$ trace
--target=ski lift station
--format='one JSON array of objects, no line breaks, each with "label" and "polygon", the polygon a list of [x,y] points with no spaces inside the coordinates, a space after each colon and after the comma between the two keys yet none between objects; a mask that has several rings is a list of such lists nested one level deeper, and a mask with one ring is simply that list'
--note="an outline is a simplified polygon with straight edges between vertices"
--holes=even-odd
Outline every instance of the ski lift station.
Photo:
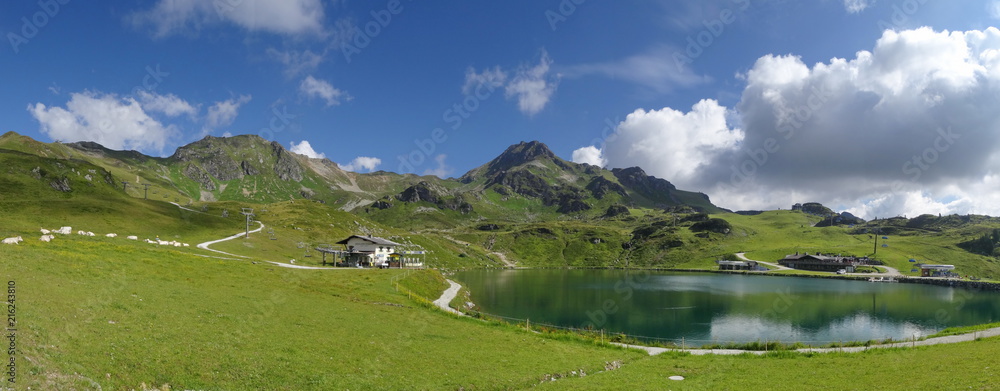
[{"label": "ski lift station", "polygon": [[919,265],[922,277],[951,277],[954,273],[951,271],[955,269],[955,265],[945,265],[927,264]]},{"label": "ski lift station", "polygon": [[405,245],[386,239],[372,236],[353,235],[336,243],[343,245],[343,249],[335,249],[328,245],[316,247],[316,250],[323,254],[322,264],[328,263],[327,255],[331,255],[329,262],[342,267],[368,267],[391,268],[423,268],[423,257],[426,251],[406,251],[399,249]]}]

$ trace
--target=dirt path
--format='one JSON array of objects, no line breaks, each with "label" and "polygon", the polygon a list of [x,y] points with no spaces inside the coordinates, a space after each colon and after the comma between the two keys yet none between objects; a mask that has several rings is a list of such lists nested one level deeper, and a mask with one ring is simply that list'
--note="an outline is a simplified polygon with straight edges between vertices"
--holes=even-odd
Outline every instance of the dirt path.
[{"label": "dirt path", "polygon": [[[222,254],[229,256],[243,258],[250,258],[245,256],[233,254],[209,248],[209,246],[221,242],[235,239],[245,235],[245,231],[225,238],[201,243],[196,245],[197,248]],[[248,232],[255,233],[260,232],[264,228],[264,224],[262,222],[258,222],[260,226],[256,229]]]},{"label": "dirt path", "polygon": [[[920,346],[928,346],[973,341],[978,338],[987,338],[1000,336],[1000,327],[976,332],[951,336],[938,337],[912,342],[902,342],[868,346],[833,348],[812,348],[796,349],[795,352],[806,353],[827,353],[840,352],[853,353],[866,351],[871,349],[902,348]],[[615,345],[643,350],[650,355],[656,355],[671,351],[685,352],[695,355],[737,355],[746,353],[760,355],[766,354],[768,352],[733,349],[671,349],[614,343]]]},{"label": "dirt path", "polygon": [[458,315],[462,315],[462,313],[450,307],[449,304],[457,295],[460,289],[461,289],[461,285],[451,280],[446,280],[451,286],[443,292],[440,298],[434,301],[434,304],[443,310]]},{"label": "dirt path", "polygon": [[511,268],[517,268],[516,264],[507,260],[506,256],[502,253],[498,252],[492,252],[490,253],[495,255],[504,263],[506,267]]},{"label": "dirt path", "polygon": [[[517,268],[517,265],[514,263],[509,261],[503,253],[493,251],[489,253],[495,255],[496,255],[505,266],[509,268]],[[441,236],[458,244],[463,245],[470,248],[471,244],[470,243],[456,239],[450,236],[446,235],[441,232],[438,233],[442,235]]]},{"label": "dirt path", "polygon": [[746,257],[744,252],[734,254],[739,258],[745,261],[753,261],[767,266],[773,268],[773,271],[784,270],[793,270],[793,269],[773,263],[769,262],[760,261],[752,260]]}]

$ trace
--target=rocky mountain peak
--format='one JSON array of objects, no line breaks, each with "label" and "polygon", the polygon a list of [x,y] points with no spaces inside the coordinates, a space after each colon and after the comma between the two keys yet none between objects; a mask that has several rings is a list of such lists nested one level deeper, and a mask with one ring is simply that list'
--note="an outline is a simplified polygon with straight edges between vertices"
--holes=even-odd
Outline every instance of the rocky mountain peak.
[{"label": "rocky mountain peak", "polygon": [[675,186],[667,180],[648,175],[639,167],[631,167],[629,168],[616,168],[611,171],[624,186],[640,191],[649,192],[668,192],[671,190],[676,190]]},{"label": "rocky mountain peak", "polygon": [[551,160],[561,167],[566,168],[566,163],[557,157],[545,144],[538,141],[523,142],[509,146],[505,151],[485,165],[475,169],[467,173],[461,178],[463,182],[467,183],[472,181],[479,177],[483,176],[491,178],[501,174],[513,168],[539,160]]}]

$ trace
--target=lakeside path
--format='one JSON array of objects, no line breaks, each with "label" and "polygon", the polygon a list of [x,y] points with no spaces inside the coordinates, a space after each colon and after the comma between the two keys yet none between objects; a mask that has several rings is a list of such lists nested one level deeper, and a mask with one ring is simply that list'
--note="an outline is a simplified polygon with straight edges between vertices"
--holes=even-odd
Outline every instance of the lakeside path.
[{"label": "lakeside path", "polygon": [[[806,348],[793,350],[800,353],[829,353],[840,352],[853,353],[866,351],[872,349],[899,348],[939,345],[973,341],[979,338],[987,338],[1000,336],[1000,327],[964,334],[931,338],[919,341],[901,342],[868,346],[829,348]],[[695,355],[730,355],[751,354],[762,355],[769,352],[763,351],[732,349],[674,349],[615,343],[611,343],[618,346],[646,351],[651,357],[667,352],[685,352]],[[462,316],[465,314],[450,307],[449,304],[457,295],[462,286],[453,280],[445,279],[450,285],[434,303],[438,307],[447,312]]]},{"label": "lakeside path", "polygon": [[[921,346],[928,346],[973,341],[979,338],[987,338],[1000,336],[1000,327],[965,334],[930,338],[925,340],[910,342],[901,342],[886,344],[867,346],[832,348],[806,348],[793,350],[794,352],[805,353],[832,353],[837,352],[854,353],[866,351],[871,349],[902,348]],[[761,355],[769,353],[765,351],[730,349],[671,349],[616,343],[612,344],[624,347],[643,350],[652,356],[668,352],[685,352],[695,355],[729,355],[752,354]]]},{"label": "lakeside path", "polygon": [[774,269],[771,271],[788,270],[793,270],[793,269],[773,263],[769,262],[762,261],[752,260],[746,257],[744,252],[741,252],[734,254],[739,258],[744,261],[751,261],[768,266]]},{"label": "lakeside path", "polygon": [[460,312],[450,307],[449,304],[457,295],[462,286],[454,281],[447,279],[445,280],[451,285],[442,293],[441,297],[434,301],[434,304],[443,310],[458,315],[464,315]]}]

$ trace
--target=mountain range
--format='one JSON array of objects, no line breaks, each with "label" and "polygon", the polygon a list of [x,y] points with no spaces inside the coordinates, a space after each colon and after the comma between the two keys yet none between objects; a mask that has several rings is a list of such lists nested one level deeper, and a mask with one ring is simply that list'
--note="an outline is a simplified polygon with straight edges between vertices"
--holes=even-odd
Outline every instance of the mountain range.
[{"label": "mountain range", "polygon": [[[112,229],[128,218],[151,221],[148,233],[198,231],[207,224],[220,227],[244,226],[242,216],[225,212],[247,207],[258,211],[257,219],[270,225],[268,244],[245,243],[264,247],[260,255],[282,260],[302,255],[303,243],[327,243],[352,233],[384,235],[437,253],[429,263],[437,267],[529,266],[642,267],[712,267],[715,258],[734,259],[737,252],[754,251],[763,259],[775,259],[797,251],[834,251],[876,255],[899,268],[909,267],[908,259],[918,258],[951,262],[979,275],[994,275],[1000,268],[992,259],[1000,254],[1000,219],[983,216],[923,216],[865,221],[846,213],[838,213],[818,203],[795,204],[788,210],[731,212],[717,206],[703,193],[681,190],[667,180],[648,175],[639,167],[609,169],[565,161],[538,140],[511,145],[492,159],[454,179],[387,172],[358,173],[346,171],[332,161],[292,153],[279,144],[256,136],[208,137],[181,147],[168,157],[151,157],[135,151],[114,151],[94,142],[46,143],[12,132],[0,136],[0,211],[8,217],[2,233],[16,236],[33,230],[40,224],[58,225],[71,223]],[[188,216],[166,202],[204,213]],[[870,241],[884,235],[893,237],[874,249]]]},{"label": "mountain range", "polygon": [[[722,212],[705,194],[678,189],[666,180],[648,175],[639,167],[608,170],[592,165],[574,163],[559,158],[545,144],[535,141],[513,144],[495,158],[457,178],[442,178],[381,171],[363,174],[345,171],[329,159],[314,159],[288,151],[281,145],[253,135],[226,137],[208,137],[179,148],[167,158],[151,157],[135,151],[115,151],[93,142],[43,143],[13,132],[0,136],[0,149],[22,152],[48,159],[81,162],[102,168],[107,184],[113,183],[132,196],[148,195],[146,185],[156,191],[157,197],[183,203],[222,201],[269,203],[294,199],[311,199],[347,211],[373,213],[399,207],[417,214],[427,213],[431,209],[447,213],[455,212],[467,219],[492,218],[525,214],[557,214],[590,217],[619,213],[623,207],[661,208],[685,206],[707,213]],[[77,182],[89,180],[68,175],[49,180],[66,186],[53,186],[54,190],[71,191]]]}]

